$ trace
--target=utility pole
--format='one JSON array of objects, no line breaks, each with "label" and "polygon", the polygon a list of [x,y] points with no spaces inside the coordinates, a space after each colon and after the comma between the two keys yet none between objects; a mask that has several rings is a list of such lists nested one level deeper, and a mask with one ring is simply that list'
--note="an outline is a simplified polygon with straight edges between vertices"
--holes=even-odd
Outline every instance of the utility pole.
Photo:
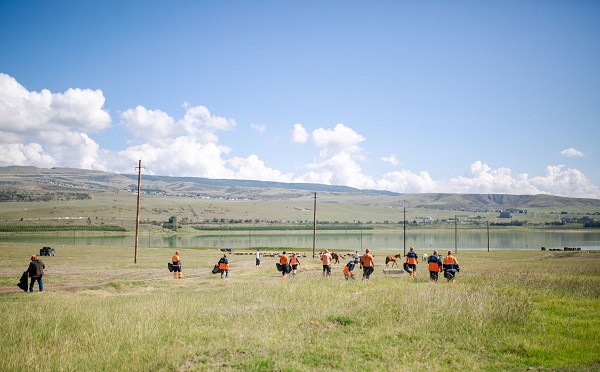
[{"label": "utility pole", "polygon": [[404,210],[403,217],[403,229],[404,247],[404,256],[406,256],[406,209],[404,206],[403,212]]},{"label": "utility pole", "polygon": [[490,240],[489,225],[489,221],[486,221],[487,237],[487,250],[489,253],[490,249]]},{"label": "utility pole", "polygon": [[141,159],[139,159],[139,162],[138,167],[135,168],[138,170],[138,181],[137,200],[137,204],[136,225],[135,250],[134,263],[137,263],[138,247],[139,230],[140,208],[140,193],[141,175],[141,171],[142,167],[141,163]]},{"label": "utility pole", "polygon": [[457,215],[455,215],[455,254],[457,251]]},{"label": "utility pole", "polygon": [[313,214],[314,212],[313,219],[313,258],[315,258],[316,237],[316,204],[317,194],[315,191],[314,196],[314,201]]}]

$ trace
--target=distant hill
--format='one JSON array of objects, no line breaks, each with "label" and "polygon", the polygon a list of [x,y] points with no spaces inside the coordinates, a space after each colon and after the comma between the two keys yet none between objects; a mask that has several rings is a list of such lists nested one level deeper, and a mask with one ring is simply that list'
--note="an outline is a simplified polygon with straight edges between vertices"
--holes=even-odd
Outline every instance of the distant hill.
[{"label": "distant hill", "polygon": [[[572,198],[549,195],[470,194],[429,193],[425,194],[402,194],[378,190],[363,190],[350,187],[307,183],[287,183],[263,181],[214,179],[191,177],[175,177],[146,175],[142,174],[141,190],[145,193],[168,196],[199,197],[259,200],[277,200],[303,198],[315,192],[343,197],[345,204],[364,204],[367,199],[369,204],[376,204],[400,207],[425,208],[448,210],[475,210],[542,207],[573,208],[600,208],[600,199]],[[77,190],[137,191],[137,174],[120,174],[90,170],[67,168],[55,168],[49,169],[26,166],[0,167],[0,190],[26,190],[31,193],[43,193],[54,192],[59,189],[73,192]]]}]

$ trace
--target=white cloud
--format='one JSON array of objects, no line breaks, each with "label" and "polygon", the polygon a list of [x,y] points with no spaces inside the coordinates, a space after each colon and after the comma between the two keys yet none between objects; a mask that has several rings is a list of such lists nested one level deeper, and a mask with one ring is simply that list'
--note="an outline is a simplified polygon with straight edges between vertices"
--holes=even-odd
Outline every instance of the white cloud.
[{"label": "white cloud", "polygon": [[[319,128],[309,134],[301,124],[295,124],[292,133],[292,141],[305,144],[310,138],[319,154],[317,159],[306,165],[306,171],[299,176],[269,167],[257,153],[244,158],[239,157],[227,158],[233,149],[219,143],[218,131],[235,130],[236,124],[234,120],[213,115],[205,106],[194,106],[184,103],[185,115],[178,121],[161,110],[151,110],[140,106],[124,111],[120,116],[120,124],[133,134],[128,148],[118,151],[102,149],[89,134],[108,128],[111,123],[110,115],[103,109],[104,97],[101,90],[69,89],[63,93],[53,93],[47,90],[31,93],[10,76],[0,73],[0,165],[31,165],[41,167],[69,167],[131,173],[141,157],[147,174],[291,182],[306,182],[380,189],[404,193],[437,192],[530,194],[543,193],[575,197],[600,198],[600,190],[581,171],[561,165],[548,165],[543,175],[531,177],[527,174],[513,174],[510,168],[504,167],[493,169],[482,161],[475,161],[465,175],[444,180],[434,180],[426,170],[416,173],[409,170],[400,170],[375,177],[364,172],[360,165],[366,151],[360,146],[366,139],[354,130],[340,123],[332,129]],[[566,156],[584,156],[583,152],[570,148],[560,152]],[[393,165],[400,163],[393,153],[380,159]],[[260,124],[251,126],[260,133],[267,128]]]},{"label": "white cloud", "polygon": [[128,129],[132,134],[153,144],[160,144],[171,138],[175,138],[182,133],[180,129],[176,128],[173,118],[159,110],[149,110],[142,106],[138,106],[134,109],[127,110],[119,115],[122,121],[122,125]]},{"label": "white cloud", "polygon": [[292,131],[292,141],[298,143],[305,143],[308,141],[309,135],[305,128],[299,123],[295,124],[294,123],[294,127]]},{"label": "white cloud", "polygon": [[391,154],[391,155],[384,157],[380,158],[380,160],[395,166],[399,164],[399,162],[395,154]]},{"label": "white cloud", "polygon": [[295,182],[317,182],[334,185],[343,185],[358,188],[372,188],[376,185],[372,178],[364,175],[358,163],[353,159],[351,154],[344,152],[340,152],[330,157],[323,159],[316,163],[307,165],[311,172],[297,178]]},{"label": "white cloud", "polygon": [[438,189],[438,185],[431,177],[428,172],[422,171],[417,174],[406,170],[401,170],[384,174],[381,179],[377,180],[377,188],[379,189],[403,193],[427,193],[436,192]]},{"label": "white cloud", "polygon": [[566,157],[583,157],[585,156],[581,151],[577,150],[574,148],[570,148],[563,150],[559,153],[562,155]]},{"label": "white cloud", "polygon": [[312,136],[315,146],[321,150],[321,157],[325,158],[340,152],[345,152],[361,158],[362,149],[357,145],[365,140],[365,138],[350,128],[340,123],[335,126],[333,130],[320,128],[313,131]]},{"label": "white cloud", "polygon": [[265,124],[251,124],[251,128],[261,135],[267,130],[265,129],[267,129]]},{"label": "white cloud", "polygon": [[86,89],[69,89],[63,93],[52,93],[46,89],[39,92],[29,92],[13,78],[0,72],[0,143],[23,142],[27,141],[36,142],[40,131],[51,132],[56,136],[60,136],[67,131],[93,132],[106,129],[111,123],[110,115],[102,108],[105,101],[102,91]]},{"label": "white cloud", "polygon": [[262,160],[261,161],[257,155],[253,154],[245,158],[235,157],[227,162],[235,169],[235,178],[240,179],[246,179],[267,181],[286,182],[292,182],[292,174],[290,173],[285,174],[277,170],[267,167]]}]

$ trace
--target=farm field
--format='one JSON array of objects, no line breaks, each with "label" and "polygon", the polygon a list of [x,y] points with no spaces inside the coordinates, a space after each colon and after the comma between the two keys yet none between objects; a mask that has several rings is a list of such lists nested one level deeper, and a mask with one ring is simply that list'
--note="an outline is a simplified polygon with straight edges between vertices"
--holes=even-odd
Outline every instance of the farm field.
[{"label": "farm field", "polygon": [[541,370],[594,371],[600,369],[600,345],[596,338],[600,331],[600,252],[493,251],[489,252],[462,251],[457,255],[461,268],[457,283],[429,283],[423,262],[416,277],[383,274],[385,253],[378,252],[375,260],[377,267],[370,281],[345,281],[342,274],[343,263],[333,265],[333,276],[323,278],[320,262],[307,251],[296,250],[303,255],[298,275],[283,280],[275,268],[276,258],[265,257],[257,268],[252,255],[230,255],[230,279],[223,280],[209,271],[223,253],[213,248],[180,249],[184,279],[173,279],[166,266],[174,250],[163,248],[142,248],[134,265],[134,248],[81,246],[62,246],[53,257],[41,257],[46,265],[45,292],[23,293],[15,286],[32,253],[38,253],[38,245],[0,243],[0,310],[5,318],[0,327],[0,369],[4,371],[83,370],[172,371],[235,370],[270,370],[293,371],[335,370],[351,371],[366,370]]}]

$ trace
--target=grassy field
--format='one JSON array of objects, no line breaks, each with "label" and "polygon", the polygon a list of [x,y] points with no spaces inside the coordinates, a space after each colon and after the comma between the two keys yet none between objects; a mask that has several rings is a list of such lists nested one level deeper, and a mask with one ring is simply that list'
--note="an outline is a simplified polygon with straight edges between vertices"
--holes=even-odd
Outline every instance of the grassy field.
[{"label": "grassy field", "polygon": [[595,371],[600,370],[600,253],[523,251],[459,252],[461,271],[456,284],[429,284],[423,263],[416,278],[383,274],[384,258],[380,253],[376,258],[377,268],[370,281],[344,281],[341,263],[334,266],[333,277],[322,278],[318,260],[303,256],[299,274],[284,280],[275,270],[276,258],[263,258],[262,266],[256,267],[252,255],[230,255],[230,279],[222,280],[209,272],[222,253],[215,249],[181,249],[184,279],[174,280],[166,265],[174,251],[162,248],[141,248],[135,265],[133,248],[66,246],[53,257],[46,257],[45,292],[23,293],[15,286],[31,255],[40,247],[0,243],[0,309],[4,320],[0,325],[0,371],[74,370],[79,371],[193,371],[200,370],[291,371],[474,370],[524,370]]}]

